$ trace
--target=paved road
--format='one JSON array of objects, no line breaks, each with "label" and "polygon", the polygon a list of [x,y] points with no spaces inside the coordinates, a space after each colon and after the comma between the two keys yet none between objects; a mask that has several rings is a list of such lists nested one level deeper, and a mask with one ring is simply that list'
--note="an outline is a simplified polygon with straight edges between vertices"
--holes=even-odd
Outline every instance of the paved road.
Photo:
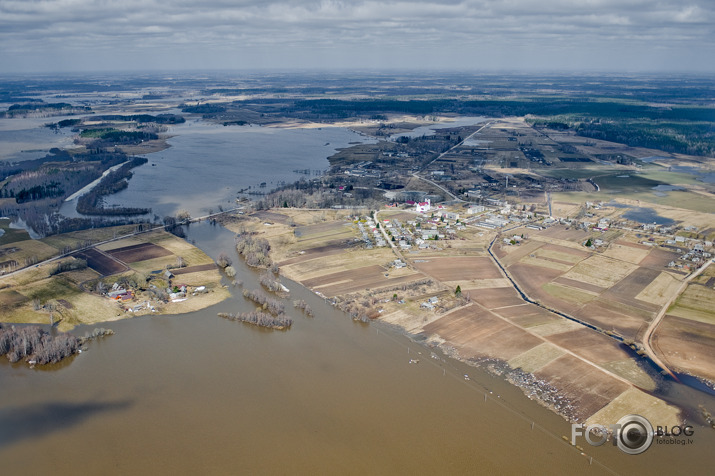
[{"label": "paved road", "polygon": [[464,202],[464,200],[460,199],[455,195],[443,187],[439,185],[433,181],[420,176],[416,173],[413,173],[412,176],[423,181],[428,183],[436,187],[446,193],[453,201]]}]

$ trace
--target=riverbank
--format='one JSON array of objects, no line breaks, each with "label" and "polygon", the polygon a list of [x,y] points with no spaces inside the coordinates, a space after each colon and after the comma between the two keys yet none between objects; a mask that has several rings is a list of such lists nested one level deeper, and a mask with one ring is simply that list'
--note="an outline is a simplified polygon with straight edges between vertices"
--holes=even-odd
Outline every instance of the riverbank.
[{"label": "riverbank", "polygon": [[356,319],[376,319],[396,327],[416,341],[438,348],[451,357],[471,365],[482,367],[519,387],[528,396],[570,421],[604,423],[625,409],[662,424],[679,424],[684,417],[679,409],[649,394],[657,390],[660,379],[643,367],[615,340],[521,300],[497,266],[486,253],[486,246],[494,234],[464,229],[458,241],[448,240],[425,249],[395,255],[390,247],[365,249],[360,238],[359,224],[368,218],[349,217],[344,210],[303,211],[295,209],[277,209],[236,218],[227,228],[250,230],[271,243],[271,255],[283,275],[300,283]]}]

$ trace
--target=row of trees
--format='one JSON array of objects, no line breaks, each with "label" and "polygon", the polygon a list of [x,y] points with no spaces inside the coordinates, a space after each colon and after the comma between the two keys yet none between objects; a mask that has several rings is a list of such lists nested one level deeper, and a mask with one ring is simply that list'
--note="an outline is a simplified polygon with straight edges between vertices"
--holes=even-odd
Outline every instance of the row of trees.
[{"label": "row of trees", "polygon": [[[87,269],[87,261],[83,259],[76,258],[71,260],[62,262],[57,265],[54,269],[49,272],[51,276],[59,274],[64,272],[76,270]],[[67,252],[72,250],[68,250]]]},{"label": "row of trees", "polygon": [[243,294],[244,297],[260,305],[262,309],[274,315],[279,315],[285,313],[285,307],[282,302],[269,297],[259,290],[250,290],[244,289]]},{"label": "row of trees", "polygon": [[280,329],[278,330],[289,328],[292,324],[292,319],[282,314],[275,316],[258,311],[251,311],[253,312],[235,314],[229,313],[218,313],[219,316],[230,320],[234,320],[248,323],[267,328]]},{"label": "row of trees", "polygon": [[313,311],[310,307],[305,301],[301,299],[302,300],[294,300],[293,304],[295,308],[301,310],[305,315],[309,317],[313,317],[314,315]]},{"label": "row of trees", "polygon": [[285,292],[283,285],[279,281],[275,280],[271,274],[267,273],[262,273],[259,278],[259,283],[264,287],[270,291],[276,293],[280,293]]}]

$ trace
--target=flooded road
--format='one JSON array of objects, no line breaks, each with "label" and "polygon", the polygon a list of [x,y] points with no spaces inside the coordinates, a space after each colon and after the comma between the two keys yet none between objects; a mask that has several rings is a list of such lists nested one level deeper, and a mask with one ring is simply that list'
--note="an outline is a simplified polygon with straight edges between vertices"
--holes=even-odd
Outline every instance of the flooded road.
[{"label": "flooded road", "polygon": [[[520,390],[498,378],[439,355],[378,324],[359,325],[295,283],[284,280],[292,294],[285,305],[295,322],[289,331],[269,331],[216,317],[217,312],[253,309],[236,287],[233,298],[207,310],[184,315],[147,317],[105,324],[117,334],[90,344],[87,352],[45,371],[0,360],[0,463],[3,474],[301,474],[511,474],[537,473],[640,474],[671,471],[707,474],[714,431],[697,426],[691,446],[653,445],[644,455],[628,456],[609,444],[596,448],[581,441],[588,458],[560,438],[570,436],[571,428],[564,420],[524,396]],[[229,252],[245,288],[257,288],[257,273],[247,268],[232,252],[233,235],[221,227],[192,224],[188,237],[214,258],[222,251]],[[305,299],[315,312],[315,318],[306,318],[291,308],[292,299]]]}]

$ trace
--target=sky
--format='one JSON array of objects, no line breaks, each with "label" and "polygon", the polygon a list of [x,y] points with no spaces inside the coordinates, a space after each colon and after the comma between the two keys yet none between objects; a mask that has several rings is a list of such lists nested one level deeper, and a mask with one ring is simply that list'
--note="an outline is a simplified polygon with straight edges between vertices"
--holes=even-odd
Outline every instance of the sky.
[{"label": "sky", "polygon": [[0,73],[168,70],[232,70],[351,69],[497,71],[523,71],[686,72],[715,73],[715,0],[260,0],[0,0]]}]

